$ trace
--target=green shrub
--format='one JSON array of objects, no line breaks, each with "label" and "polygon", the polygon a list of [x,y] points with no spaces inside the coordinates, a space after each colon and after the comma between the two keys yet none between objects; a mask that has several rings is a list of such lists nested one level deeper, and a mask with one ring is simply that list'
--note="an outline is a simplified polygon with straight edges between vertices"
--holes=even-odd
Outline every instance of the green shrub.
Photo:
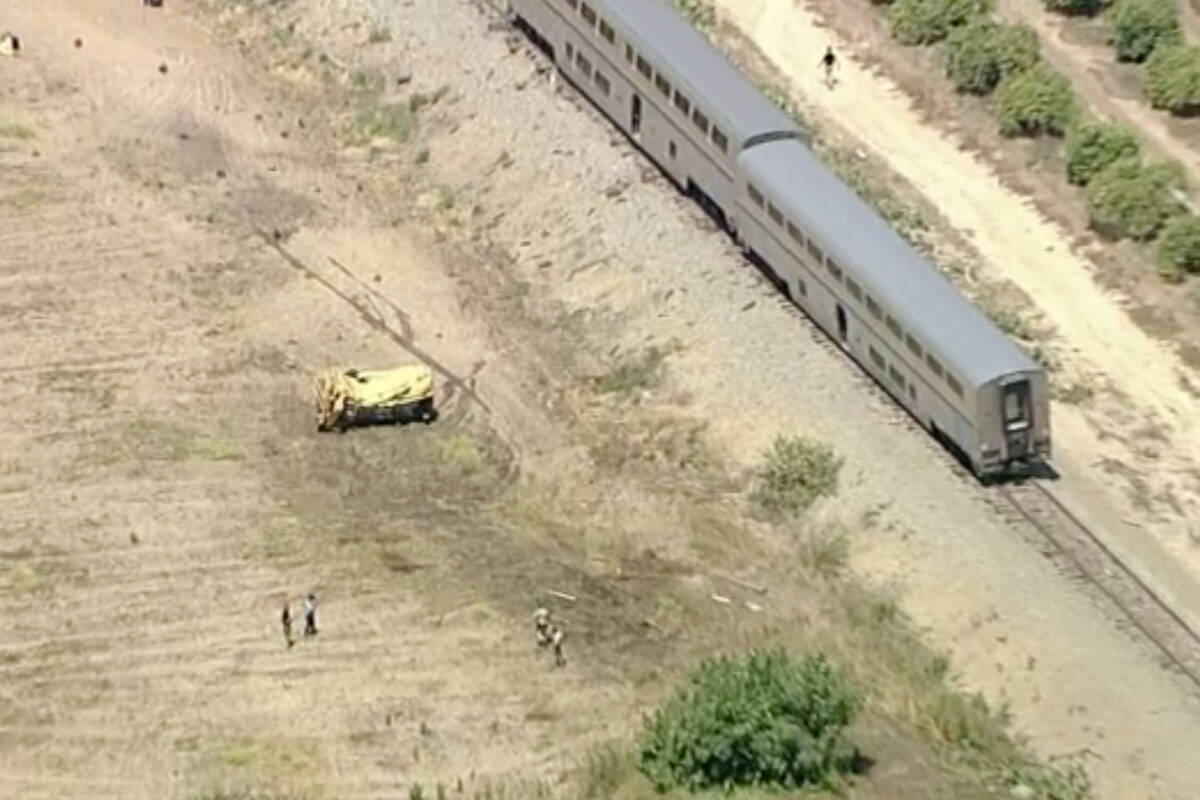
[{"label": "green shrub", "polygon": [[1160,272],[1167,278],[1180,278],[1184,273],[1193,274],[1200,273],[1200,218],[1189,214],[1176,217],[1166,224],[1162,231],[1156,254]]},{"label": "green shrub", "polygon": [[1068,180],[1075,185],[1086,185],[1097,173],[1119,159],[1139,156],[1139,144],[1135,135],[1124,127],[1113,123],[1093,120],[1073,127],[1067,135],[1066,147]]},{"label": "green shrub", "polygon": [[1182,174],[1177,165],[1165,165],[1142,166],[1134,157],[1117,160],[1096,174],[1089,183],[1086,194],[1086,201],[1093,228],[1110,236],[1147,240],[1153,238],[1170,216],[1180,209],[1180,204],[1171,194],[1171,188],[1182,188]]},{"label": "green shrub", "polygon": [[1066,131],[1076,112],[1075,99],[1069,83],[1065,77],[1043,65],[1039,64],[1030,69],[1013,73],[1001,81],[997,87],[995,95],[1000,118],[1001,133],[1009,136],[1046,134],[1061,135]]},{"label": "green shrub", "polygon": [[1182,38],[1175,0],[1117,0],[1112,13],[1113,34],[1112,39],[1119,61],[1143,62],[1158,45],[1178,42]]},{"label": "green shrub", "polygon": [[984,17],[976,17],[966,24],[954,28],[947,37],[946,54],[946,70],[958,91],[982,95],[990,94],[1003,77],[1031,67],[1039,61],[1039,48],[1036,33],[1029,27],[1022,25],[1000,25]]},{"label": "green shrub", "polygon": [[715,27],[716,21],[715,8],[710,0],[675,0],[675,5],[692,24],[703,32],[707,33],[712,31]]},{"label": "green shrub", "polygon": [[986,13],[992,10],[994,0],[896,0],[889,11],[892,34],[901,44],[912,45],[930,44],[944,39],[954,27],[964,24],[975,15]]},{"label": "green shrub", "polygon": [[1043,3],[1048,10],[1070,15],[1077,15],[1090,16],[1098,13],[1110,4],[1111,0],[1043,0]]},{"label": "green shrub", "polygon": [[715,788],[727,790],[737,786],[780,786],[831,785],[837,773],[849,769],[851,752],[843,740],[844,730],[862,705],[861,697],[823,656],[810,656],[797,663],[782,650],[751,652],[746,659],[706,659],[671,700],[648,719],[639,746],[639,767],[661,792],[677,788],[693,791]]},{"label": "green shrub", "polygon": [[1191,115],[1200,110],[1200,47],[1177,44],[1166,44],[1155,48],[1146,62],[1146,75],[1145,92],[1153,107],[1166,110],[1179,115]]},{"label": "green shrub", "polygon": [[802,438],[781,436],[776,439],[772,447],[765,455],[765,462],[758,472],[758,483],[750,497],[762,507],[771,511],[797,513],[804,511],[820,498],[834,494],[837,490],[839,475],[843,462],[828,445]]}]

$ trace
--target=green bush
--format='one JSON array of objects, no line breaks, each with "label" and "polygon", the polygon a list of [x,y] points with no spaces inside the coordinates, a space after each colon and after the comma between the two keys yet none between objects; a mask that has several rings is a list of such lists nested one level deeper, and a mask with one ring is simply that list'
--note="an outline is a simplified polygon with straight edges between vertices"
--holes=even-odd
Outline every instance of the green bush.
[{"label": "green bush", "polygon": [[837,773],[849,770],[852,752],[843,741],[844,730],[862,705],[861,697],[823,656],[810,656],[797,663],[782,650],[751,652],[746,659],[719,658],[705,660],[674,697],[647,721],[639,746],[639,767],[661,792],[679,787],[691,791],[715,788],[729,790],[737,786],[792,787],[832,784]]},{"label": "green bush", "polygon": [[1098,13],[1110,4],[1111,0],[1042,0],[1048,10],[1070,15],[1079,15],[1090,16]]},{"label": "green bush", "polygon": [[1191,115],[1200,110],[1200,47],[1177,44],[1167,44],[1156,48],[1146,61],[1146,75],[1145,92],[1153,107],[1167,110],[1176,115]]},{"label": "green bush", "polygon": [[1046,134],[1061,135],[1066,131],[1076,112],[1075,98],[1066,77],[1039,63],[1030,69],[1013,73],[1001,81],[996,89],[995,95],[1000,118],[1001,133],[1009,136]]},{"label": "green bush", "polygon": [[994,0],[896,0],[889,11],[892,34],[901,44],[912,45],[930,44],[944,39],[954,27],[964,24],[975,15],[987,13],[992,10]]},{"label": "green bush", "polygon": [[1039,61],[1039,47],[1036,33],[1025,25],[1000,25],[984,17],[976,17],[966,24],[954,28],[947,37],[946,52],[946,70],[958,91],[982,95],[990,94],[1003,77],[1030,68]]},{"label": "green bush", "polygon": [[1119,159],[1139,156],[1139,143],[1135,135],[1124,127],[1113,123],[1093,120],[1073,127],[1068,134],[1066,144],[1068,182],[1078,185],[1086,185],[1097,173]]},{"label": "green bush", "polygon": [[1180,210],[1181,206],[1171,193],[1171,188],[1182,188],[1182,170],[1176,165],[1142,166],[1135,157],[1117,160],[1096,174],[1089,183],[1086,194],[1086,201],[1093,228],[1109,236],[1146,240],[1153,238],[1170,216]]},{"label": "green bush", "polygon": [[802,438],[781,436],[776,439],[772,447],[765,455],[765,462],[758,472],[758,483],[750,498],[769,511],[797,513],[804,511],[820,498],[837,492],[839,475],[843,462],[828,445]]},{"label": "green bush", "polygon": [[1119,61],[1143,62],[1158,45],[1174,43],[1181,40],[1181,32],[1175,0],[1117,0],[1112,13],[1113,34],[1112,39]]},{"label": "green bush", "polygon": [[1200,218],[1189,214],[1176,217],[1166,224],[1162,231],[1156,254],[1160,271],[1165,277],[1172,278],[1182,277],[1183,273],[1192,274],[1200,273]]}]

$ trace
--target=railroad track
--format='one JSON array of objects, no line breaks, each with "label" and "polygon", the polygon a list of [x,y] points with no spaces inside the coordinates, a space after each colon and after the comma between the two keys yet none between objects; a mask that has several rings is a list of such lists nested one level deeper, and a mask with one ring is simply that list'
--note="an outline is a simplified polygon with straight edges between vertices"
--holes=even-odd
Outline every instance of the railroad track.
[{"label": "railroad track", "polygon": [[1166,663],[1184,675],[1200,689],[1200,636],[1098,539],[1095,534],[1042,483],[1034,479],[1001,486],[997,492],[1011,508],[1053,545],[1053,550],[1042,552],[1065,571],[1098,589],[1113,604],[1123,618],[1117,625],[1131,633],[1135,631],[1148,640],[1161,652]]}]

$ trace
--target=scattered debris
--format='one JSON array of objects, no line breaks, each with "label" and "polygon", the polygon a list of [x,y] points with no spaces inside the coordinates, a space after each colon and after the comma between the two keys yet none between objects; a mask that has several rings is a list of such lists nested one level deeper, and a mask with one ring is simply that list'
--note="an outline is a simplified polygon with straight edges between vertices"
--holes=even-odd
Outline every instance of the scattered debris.
[{"label": "scattered debris", "polygon": [[143,6],[158,8],[162,7],[163,0],[143,0]]},{"label": "scattered debris", "polygon": [[745,605],[747,609],[753,612],[761,612],[764,608],[760,605],[751,601],[745,601]]},{"label": "scattered debris", "polygon": [[767,594],[767,589],[764,587],[757,586],[726,575],[718,574],[714,574],[713,577],[732,584],[760,595]]},{"label": "scattered debris", "polygon": [[216,177],[219,179],[224,179],[226,176],[226,171],[223,169],[218,169],[216,172]]},{"label": "scattered debris", "polygon": [[83,40],[80,38],[76,38],[74,41],[74,47],[78,49],[82,47],[83,45]]},{"label": "scattered debris", "polygon": [[5,32],[0,35],[0,55],[11,56],[15,55],[19,52],[21,47],[19,38],[14,34],[10,32]]},{"label": "scattered debris", "polygon": [[711,594],[711,599],[719,603],[729,605],[727,604],[731,604],[730,598],[721,595],[715,594]]},{"label": "scattered debris", "polygon": [[166,63],[161,63],[158,68],[159,72],[164,75],[168,73],[168,67]]},{"label": "scattered debris", "polygon": [[314,387],[317,413],[317,431],[335,430],[340,432],[359,424],[390,424],[421,421],[427,424],[436,420],[438,414],[434,406],[432,369],[422,364],[399,367],[389,370],[328,370],[317,377]]},{"label": "scattered debris", "polygon": [[552,596],[571,602],[575,602],[577,599],[575,596],[554,590],[546,590],[546,593]]}]

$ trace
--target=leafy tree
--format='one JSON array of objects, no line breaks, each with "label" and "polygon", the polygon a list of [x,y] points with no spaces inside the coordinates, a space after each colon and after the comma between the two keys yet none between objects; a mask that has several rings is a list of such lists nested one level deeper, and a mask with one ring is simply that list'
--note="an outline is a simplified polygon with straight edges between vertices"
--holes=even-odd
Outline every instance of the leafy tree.
[{"label": "leafy tree", "polygon": [[999,81],[1008,75],[1034,66],[1039,61],[1039,47],[1036,33],[1028,26],[998,24],[981,16],[951,30],[946,40],[946,70],[958,91],[982,95],[992,93]]},{"label": "leafy tree", "polygon": [[1092,226],[1106,235],[1147,241],[1155,236],[1170,216],[1182,209],[1179,201],[1173,197],[1171,190],[1182,188],[1183,182],[1182,170],[1175,164],[1142,165],[1134,158],[1125,157],[1114,162],[1096,174],[1088,184],[1086,199]]},{"label": "leafy tree", "polygon": [[1066,145],[1068,181],[1077,185],[1086,185],[1093,176],[1120,158],[1139,156],[1139,143],[1135,135],[1125,127],[1109,122],[1092,120],[1072,127],[1067,136]]},{"label": "leafy tree", "polygon": [[889,14],[893,37],[903,44],[910,45],[930,44],[944,39],[954,27],[964,24],[974,16],[991,12],[995,0],[896,0],[891,6]]},{"label": "leafy tree", "polygon": [[797,663],[782,650],[752,652],[744,660],[725,657],[705,660],[672,699],[647,720],[639,746],[639,767],[661,792],[676,788],[694,791],[717,788],[727,790],[738,786],[799,787],[807,785],[830,786],[837,773],[849,769],[851,752],[843,740],[843,732],[862,705],[862,699],[833,665],[821,655],[810,656]]},{"label": "leafy tree", "polygon": [[1007,136],[1048,134],[1061,135],[1066,131],[1076,112],[1075,99],[1069,83],[1065,77],[1042,64],[1038,64],[1027,70],[1013,73],[1001,81],[996,89],[995,96],[1000,118],[1001,133]]},{"label": "leafy tree", "polygon": [[1200,274],[1200,218],[1190,214],[1176,216],[1164,226],[1159,242],[1156,255],[1160,271],[1167,278],[1176,279],[1185,274]]},{"label": "leafy tree", "polygon": [[1153,107],[1167,110],[1176,115],[1192,115],[1200,110],[1200,47],[1177,44],[1164,44],[1155,48],[1146,62],[1146,73],[1145,92]]},{"label": "leafy tree", "polygon": [[1177,8],[1174,0],[1117,0],[1112,12],[1113,40],[1119,61],[1143,62],[1152,52],[1160,44],[1176,43],[1182,39]]}]

